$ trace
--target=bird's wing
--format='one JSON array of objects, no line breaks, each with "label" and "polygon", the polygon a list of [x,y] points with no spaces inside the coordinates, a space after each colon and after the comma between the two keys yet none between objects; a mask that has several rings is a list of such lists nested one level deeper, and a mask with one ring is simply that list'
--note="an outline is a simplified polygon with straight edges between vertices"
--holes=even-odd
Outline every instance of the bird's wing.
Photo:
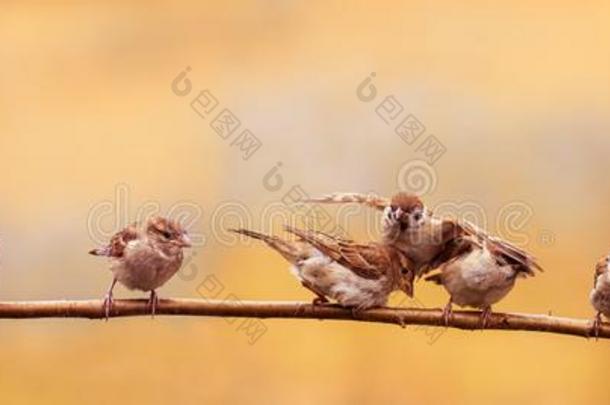
[{"label": "bird's wing", "polygon": [[507,241],[493,237],[489,239],[488,246],[491,252],[504,258],[508,264],[512,265],[518,272],[526,273],[528,275],[534,275],[536,270],[543,271],[543,268],[537,263],[537,259],[531,254]]},{"label": "bird's wing", "polygon": [[427,269],[420,274],[421,276],[433,270],[449,264],[463,257],[471,252],[475,248],[481,248],[482,246],[478,240],[469,236],[460,236],[462,237],[457,237],[447,242],[442,251],[432,260]]},{"label": "bird's wing", "polygon": [[355,243],[352,239],[342,238],[344,237],[334,235],[321,231],[316,231],[317,234],[321,236],[326,237],[330,239],[347,243]]},{"label": "bird's wing", "polygon": [[443,225],[443,231],[451,233],[447,235],[443,234],[443,236],[447,236],[446,243],[443,249],[431,263],[428,270],[432,270],[440,268],[440,270],[425,277],[426,281],[435,283],[441,286],[444,282],[443,271],[449,265],[471,253],[475,249],[482,249],[488,237],[488,235],[475,225],[467,221],[444,220]]},{"label": "bird's wing", "polygon": [[390,205],[390,201],[386,198],[378,196],[374,194],[348,193],[342,193],[338,192],[317,198],[311,198],[304,201],[307,202],[313,203],[332,204],[357,203],[366,205],[379,210],[383,210]]},{"label": "bird's wing", "polygon": [[306,231],[290,227],[286,227],[287,231],[295,235],[304,241],[310,244],[335,261],[353,272],[360,277],[368,279],[378,279],[387,274],[392,264],[389,254],[382,245],[374,244],[360,244],[334,237],[315,231],[310,230]]},{"label": "bird's wing", "polygon": [[597,283],[597,278],[601,275],[608,271],[608,262],[610,259],[610,257],[606,256],[606,257],[601,258],[596,265],[594,283],[594,287],[596,287]]},{"label": "bird's wing", "polygon": [[463,221],[462,224],[465,230],[470,234],[476,237],[487,246],[491,253],[503,259],[507,264],[512,266],[516,271],[530,275],[534,275],[536,270],[543,271],[543,268],[537,263],[537,259],[532,255],[526,251],[505,240],[491,236],[481,229],[467,221]]},{"label": "bird's wing", "polygon": [[261,233],[245,229],[232,229],[231,232],[232,232],[265,242],[270,247],[276,251],[292,264],[296,264],[298,260],[303,258],[311,252],[308,251],[313,249],[308,249],[300,243],[292,241],[287,241],[275,236]]},{"label": "bird's wing", "polygon": [[114,235],[111,239],[108,248],[108,256],[118,258],[123,257],[125,249],[129,242],[138,239],[139,235],[138,231],[137,224],[134,223]]},{"label": "bird's wing", "polygon": [[433,230],[437,243],[441,248],[439,253],[422,269],[418,272],[420,277],[452,261],[456,260],[476,247],[483,248],[483,242],[480,237],[475,234],[475,228],[468,224],[464,225],[457,221],[452,219],[443,219]]}]

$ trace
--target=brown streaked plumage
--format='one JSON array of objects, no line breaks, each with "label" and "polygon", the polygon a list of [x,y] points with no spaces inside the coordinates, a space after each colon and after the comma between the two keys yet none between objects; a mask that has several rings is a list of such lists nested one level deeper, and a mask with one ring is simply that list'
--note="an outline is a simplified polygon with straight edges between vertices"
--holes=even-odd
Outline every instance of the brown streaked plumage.
[{"label": "brown streaked plumage", "polygon": [[324,254],[364,279],[379,280],[386,278],[389,286],[394,289],[400,289],[408,295],[413,297],[413,284],[415,273],[412,261],[405,255],[393,247],[374,242],[363,244],[331,237],[324,233],[311,230],[306,231],[286,226],[287,231],[294,234],[302,240],[309,243]]},{"label": "brown streaked plumage", "polygon": [[590,302],[597,312],[592,327],[593,334],[597,337],[599,336],[599,332],[602,322],[602,315],[610,319],[610,256],[605,257],[600,259],[596,265],[595,272],[594,285],[590,295]]},{"label": "brown streaked plumage", "polygon": [[482,309],[482,326],[485,327],[491,313],[491,307],[505,297],[513,288],[518,276],[534,276],[536,270],[542,271],[535,258],[525,251],[506,241],[488,235],[481,230],[471,225],[467,225],[463,228],[467,233],[453,240],[444,253],[446,261],[442,264],[439,272],[425,279],[444,286],[450,295],[450,299],[444,311],[445,322],[448,324],[452,309],[452,304]]},{"label": "brown streaked plumage", "polygon": [[290,263],[295,264],[300,261],[309,258],[315,251],[311,245],[301,241],[291,241],[285,240],[273,235],[268,235],[258,232],[246,229],[232,229],[229,231],[263,241],[270,247],[276,251]]},{"label": "brown streaked plumage", "polygon": [[594,283],[594,287],[597,285],[599,276],[603,275],[609,271],[610,256],[606,256],[599,259],[596,265],[595,270]]},{"label": "brown streaked plumage", "polygon": [[320,252],[307,243],[300,241],[295,241],[285,240],[273,235],[268,235],[258,232],[246,229],[232,229],[231,232],[243,235],[258,240],[262,241],[278,253],[292,265],[291,271],[300,282],[302,286],[314,293],[316,297],[313,301],[314,305],[328,302],[327,293],[321,289],[317,288],[314,280],[321,271],[328,265],[328,261],[323,258]]},{"label": "brown streaked plumage", "polygon": [[388,199],[372,194],[350,193],[334,193],[322,197],[306,199],[304,202],[330,204],[359,203],[382,211],[391,204]]},{"label": "brown streaked plumage", "polygon": [[[351,308],[357,311],[385,305],[389,295],[402,281],[396,279],[394,274],[390,274],[390,268],[384,268],[379,265],[380,258],[375,259],[373,251],[369,249],[366,253],[359,254],[360,248],[356,248],[344,250],[344,246],[353,246],[354,242],[334,237],[319,232],[314,237],[309,234],[298,235],[300,240],[294,241],[288,241],[275,236],[268,235],[243,229],[234,232],[264,241],[269,246],[278,252],[293,265],[292,272],[302,284],[302,285],[316,294],[315,304],[327,302],[329,298],[336,301],[342,306]],[[299,230],[290,230],[294,233],[299,233]]]},{"label": "brown streaked plumage", "polygon": [[192,246],[187,233],[179,223],[160,217],[152,217],[143,226],[133,224],[114,235],[107,246],[89,251],[93,255],[111,258],[111,265],[110,270],[114,273],[113,281],[105,298],[103,308],[107,320],[112,306],[114,285],[119,282],[129,289],[150,292],[149,305],[154,316],[158,299],[155,291],[167,282],[180,269],[183,259],[183,249]]},{"label": "brown streaked plumage", "polygon": [[108,245],[102,248],[98,248],[94,249],[89,252],[91,255],[112,257],[117,258],[123,257],[126,246],[129,242],[137,239],[139,235],[138,234],[137,224],[134,223],[113,235]]},{"label": "brown streaked plumage", "polygon": [[396,248],[405,254],[413,261],[416,270],[417,276],[421,276],[441,264],[440,259],[451,241],[463,233],[463,229],[458,222],[448,219],[442,219],[435,217],[431,211],[427,209],[419,197],[411,193],[401,192],[396,194],[390,199],[377,196],[354,193],[336,193],[320,198],[315,198],[307,201],[322,203],[358,203],[383,211],[383,228],[382,243]]}]

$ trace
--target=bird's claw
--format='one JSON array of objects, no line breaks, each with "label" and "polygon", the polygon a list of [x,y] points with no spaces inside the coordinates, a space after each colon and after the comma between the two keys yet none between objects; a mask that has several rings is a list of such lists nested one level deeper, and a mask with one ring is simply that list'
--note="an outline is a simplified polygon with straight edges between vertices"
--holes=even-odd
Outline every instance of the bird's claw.
[{"label": "bird's claw", "polygon": [[601,313],[598,313],[594,319],[592,323],[592,326],[590,332],[595,339],[598,340],[600,335],[602,323],[602,320]]},{"label": "bird's claw", "polygon": [[492,310],[491,307],[487,307],[489,308],[486,308],[482,311],[480,321],[481,319],[481,329],[486,329],[486,327],[487,327],[492,314]]},{"label": "bird's claw", "polygon": [[150,310],[153,320],[155,317],[158,304],[159,301],[158,296],[155,291],[151,291],[147,306]]},{"label": "bird's claw", "polygon": [[442,314],[442,318],[444,325],[444,326],[449,327],[450,322],[453,315],[452,304],[451,300],[445,307],[443,310]]},{"label": "bird's claw", "polygon": [[113,298],[112,294],[107,294],[104,299],[102,309],[104,314],[104,318],[106,322],[109,320],[112,307],[114,301]]}]

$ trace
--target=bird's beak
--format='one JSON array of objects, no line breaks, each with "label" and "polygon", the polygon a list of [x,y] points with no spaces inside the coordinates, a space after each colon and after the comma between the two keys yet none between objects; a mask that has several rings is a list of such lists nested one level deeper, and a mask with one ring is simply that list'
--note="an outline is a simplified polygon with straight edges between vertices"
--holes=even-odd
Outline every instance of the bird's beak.
[{"label": "bird's beak", "polygon": [[401,208],[397,208],[395,212],[395,217],[400,220],[404,213],[404,212]]},{"label": "bird's beak", "polygon": [[405,281],[404,283],[403,281],[403,287],[402,289],[403,291],[408,297],[413,298],[414,294],[414,291],[413,284],[414,283]]},{"label": "bird's beak", "polygon": [[184,248],[188,248],[192,247],[192,242],[189,236],[185,234],[183,234],[179,242],[179,246]]}]

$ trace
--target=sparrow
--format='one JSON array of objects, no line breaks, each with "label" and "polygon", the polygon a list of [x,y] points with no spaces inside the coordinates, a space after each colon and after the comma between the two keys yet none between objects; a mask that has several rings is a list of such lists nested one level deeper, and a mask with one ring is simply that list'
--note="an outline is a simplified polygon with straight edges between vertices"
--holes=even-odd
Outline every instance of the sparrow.
[{"label": "sparrow", "polygon": [[610,318],[610,255],[599,260],[596,266],[593,289],[590,295],[590,301],[597,312],[596,316],[594,320],[592,329],[595,336],[598,337],[602,322],[602,314],[607,318]]},{"label": "sparrow", "polygon": [[481,309],[481,325],[484,329],[492,313],[492,306],[504,298],[513,288],[518,277],[535,276],[535,270],[542,271],[535,258],[523,250],[504,240],[490,236],[482,230],[471,224],[465,222],[463,229],[465,233],[453,240],[445,251],[433,266],[440,265],[439,271],[425,279],[443,286],[450,295],[450,299],[443,312],[444,323],[448,326],[452,313],[452,303],[460,306]]},{"label": "sparrow", "polygon": [[453,240],[464,233],[461,224],[451,219],[442,219],[435,216],[431,210],[427,209],[421,199],[416,195],[404,192],[399,192],[389,199],[371,194],[367,195],[355,193],[337,193],[318,198],[310,199],[306,202],[325,203],[359,203],[383,211],[382,228],[382,244],[396,248],[405,254],[414,264],[418,278],[434,269],[431,263],[438,263],[438,259]]},{"label": "sparrow", "polygon": [[154,317],[158,302],[157,290],[176,274],[183,262],[183,249],[191,247],[191,242],[187,233],[179,223],[160,217],[152,217],[141,226],[137,223],[132,224],[114,235],[107,246],[91,250],[90,255],[107,257],[111,259],[110,269],[113,274],[113,280],[104,300],[103,309],[107,321],[108,320],[113,302],[113,290],[117,282],[132,290],[138,290],[150,293],[148,304]]},{"label": "sparrow", "polygon": [[316,231],[303,231],[288,227],[287,231],[297,236],[298,240],[292,241],[244,229],[232,230],[233,232],[263,241],[292,264],[291,271],[303,286],[316,294],[313,305],[323,305],[333,300],[343,307],[351,308],[354,313],[371,308],[385,306],[391,293],[400,289],[412,297],[413,293],[412,283],[413,279],[412,265],[406,257],[399,252],[380,244],[360,244]]}]

